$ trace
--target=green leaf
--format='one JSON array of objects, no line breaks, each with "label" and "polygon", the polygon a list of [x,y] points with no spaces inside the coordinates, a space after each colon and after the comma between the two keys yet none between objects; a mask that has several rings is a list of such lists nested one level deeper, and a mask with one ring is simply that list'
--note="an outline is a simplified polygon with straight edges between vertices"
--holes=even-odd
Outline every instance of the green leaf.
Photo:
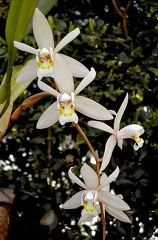
[{"label": "green leaf", "polygon": [[[13,42],[14,40],[19,41],[21,41],[23,38],[25,30],[33,14],[35,7],[36,7],[39,0],[26,1],[24,0],[18,1],[20,0],[12,0],[10,4],[10,7],[7,19],[5,33],[8,46],[9,57],[8,62],[9,73],[10,73],[11,69],[13,65],[16,52],[16,48],[14,47]],[[9,84],[10,80],[7,76],[7,81]],[[9,78],[11,75],[12,74],[9,74]]]},{"label": "green leaf", "polygon": [[158,76],[158,69],[153,67],[149,67],[148,70],[155,74],[155,76]]},{"label": "green leaf", "polygon": [[30,79],[30,81],[23,84],[17,84],[16,81],[17,77],[19,73],[19,71],[23,70],[22,69],[21,66],[17,66],[13,68],[13,72],[11,80],[11,93],[13,101],[14,102],[21,94],[22,93],[23,93],[26,88],[32,83],[33,79]]},{"label": "green leaf", "polygon": [[34,0],[30,1],[22,0],[21,1],[17,0],[12,0],[10,6],[9,12],[7,20],[5,33],[8,46],[9,49],[13,47],[13,40],[20,41],[23,39],[24,33],[27,26],[33,14],[34,10],[37,5],[39,0]]},{"label": "green leaf", "polygon": [[128,57],[126,53],[125,52],[121,52],[118,57],[119,60],[124,63],[129,64],[133,61],[133,59]]},{"label": "green leaf", "polygon": [[35,7],[36,7],[39,0],[25,1],[27,0],[12,0],[10,4],[9,12],[8,14],[5,31],[6,39],[8,46],[8,51],[9,55],[8,58],[7,73],[5,78],[1,85],[0,90],[0,104],[4,103],[6,99],[7,99],[6,103],[1,113],[0,114],[1,117],[6,110],[10,101],[11,88],[10,84],[12,73],[12,69],[14,62],[16,52],[16,48],[14,47],[13,42],[14,40],[21,41],[23,37],[26,28],[33,14]]},{"label": "green leaf", "polygon": [[[11,2],[5,30],[7,45],[8,43],[8,49],[9,55],[8,59],[7,74],[0,89],[0,103],[3,103],[5,100],[10,98],[11,89],[10,88],[10,84],[12,72],[12,68],[14,63],[15,56],[17,49],[14,47],[13,42],[14,40],[18,41],[22,41],[25,35],[29,33],[32,29],[32,18],[34,10],[37,6],[44,14],[47,14],[52,7],[57,4],[57,0],[47,0],[47,5],[45,1],[46,0],[34,0],[30,1],[22,0],[21,1],[17,0],[12,0]],[[8,103],[8,101],[3,111],[4,112],[7,107]]]}]

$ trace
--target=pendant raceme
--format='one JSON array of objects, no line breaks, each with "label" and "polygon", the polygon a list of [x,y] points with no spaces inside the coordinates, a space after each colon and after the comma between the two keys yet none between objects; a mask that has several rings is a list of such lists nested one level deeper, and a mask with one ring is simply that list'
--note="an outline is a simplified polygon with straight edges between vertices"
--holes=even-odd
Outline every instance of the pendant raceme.
[{"label": "pendant raceme", "polygon": [[127,94],[120,108],[115,117],[114,123],[114,127],[113,129],[105,123],[97,121],[89,121],[88,124],[89,126],[102,130],[111,134],[112,134],[108,139],[106,143],[105,148],[102,164],[100,170],[101,171],[103,171],[105,169],[109,162],[113,151],[116,144],[118,144],[121,150],[123,146],[123,139],[131,138],[135,140],[134,149],[135,150],[137,150],[143,146],[144,140],[141,138],[140,137],[144,132],[144,128],[141,126],[137,124],[131,124],[126,126],[120,130],[120,122],[123,114],[127,105],[128,101],[128,94]]},{"label": "pendant raceme", "polygon": [[105,210],[107,210],[109,214],[110,214],[120,220],[126,222],[130,222],[129,218],[127,216],[123,211],[128,210],[130,209],[126,202],[122,200],[122,198],[113,194],[109,192],[110,187],[109,186],[110,183],[116,179],[119,173],[119,168],[117,167],[113,173],[107,177],[106,174],[103,173],[100,180],[100,186],[99,184],[98,177],[96,173],[90,166],[85,163],[82,165],[80,173],[84,181],[83,183],[72,171],[73,168],[70,168],[68,172],[69,178],[85,190],[81,191],[72,196],[69,200],[64,203],[62,207],[65,209],[72,209],[77,208],[81,206],[83,206],[83,208],[79,222],[80,223],[91,220],[93,217],[97,216],[100,212],[99,208],[98,207],[100,202],[104,204]]},{"label": "pendant raceme", "polygon": [[82,64],[76,60],[63,54],[58,53],[61,49],[78,36],[80,32],[79,28],[75,29],[69,33],[58,43],[56,47],[54,47],[54,40],[51,28],[47,20],[40,10],[36,7],[33,17],[33,32],[38,46],[38,50],[25,44],[20,42],[14,41],[14,46],[20,50],[33,54],[36,56],[33,60],[29,61],[22,69],[19,74],[17,78],[17,83],[24,83],[32,80],[37,77],[41,80],[44,77],[54,77],[54,75],[57,70],[56,68],[57,64],[62,68],[62,65],[59,61],[55,66],[56,57],[59,54],[62,59],[67,63],[71,71],[73,76],[78,77],[85,77],[88,73],[88,69]]}]

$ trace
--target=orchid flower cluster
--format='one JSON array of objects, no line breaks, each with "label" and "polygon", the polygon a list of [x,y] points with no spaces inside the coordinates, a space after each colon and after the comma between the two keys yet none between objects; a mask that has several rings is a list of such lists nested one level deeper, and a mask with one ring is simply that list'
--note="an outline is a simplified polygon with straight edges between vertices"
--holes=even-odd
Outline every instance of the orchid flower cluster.
[{"label": "orchid flower cluster", "polygon": [[[108,176],[104,172],[109,163],[115,146],[118,144],[119,148],[123,149],[123,140],[129,138],[134,139],[134,150],[137,150],[143,146],[144,140],[140,137],[144,132],[144,128],[137,124],[130,124],[120,130],[120,122],[128,102],[128,92],[126,95],[117,113],[107,109],[95,101],[84,96],[80,95],[81,91],[95,79],[96,73],[93,67],[89,70],[82,64],[76,60],[63,54],[58,53],[60,50],[78,36],[81,31],[77,28],[66,35],[55,47],[52,31],[47,20],[40,10],[36,8],[33,17],[33,32],[39,49],[36,49],[20,42],[14,41],[14,46],[19,49],[35,55],[35,57],[24,66],[17,77],[17,83],[22,84],[38,77],[37,83],[39,88],[55,97],[56,99],[45,111],[38,120],[37,127],[39,129],[47,128],[58,122],[63,125],[69,122],[72,123],[78,124],[79,119],[76,111],[92,119],[87,123],[90,127],[102,130],[111,134],[105,144],[105,148],[100,168],[98,172],[96,172],[86,163],[83,164],[80,171],[83,181],[73,173],[73,168],[70,168],[68,172],[69,178],[84,189],[77,193],[64,203],[62,207],[65,209],[77,208],[83,206],[79,223],[91,220],[101,212],[100,208],[100,204],[102,204],[104,214],[105,214],[105,210],[114,217],[124,222],[130,223],[130,218],[123,212],[130,209],[130,208],[121,195],[115,195],[110,190],[110,183],[116,180],[119,174],[119,166]],[[43,81],[44,76],[54,78],[56,89],[51,87]],[[112,120],[114,117],[115,114],[114,125],[114,129],[102,121],[108,120]],[[82,78],[82,80],[76,88],[74,86],[74,78]]]}]

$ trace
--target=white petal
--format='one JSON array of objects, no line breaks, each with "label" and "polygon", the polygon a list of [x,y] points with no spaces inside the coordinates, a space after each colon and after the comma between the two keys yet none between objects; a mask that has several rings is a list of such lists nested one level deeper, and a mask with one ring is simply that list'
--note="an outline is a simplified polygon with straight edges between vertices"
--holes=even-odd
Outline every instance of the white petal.
[{"label": "white petal", "polygon": [[117,196],[111,193],[104,191],[103,192],[102,190],[98,192],[98,201],[105,204],[105,205],[115,209],[124,210],[129,210],[130,208],[126,202]]},{"label": "white petal", "polygon": [[82,167],[81,166],[81,171],[80,171],[84,181],[85,185],[90,189],[96,189],[98,186],[98,177],[96,173],[90,166],[85,163],[84,163]]},{"label": "white petal", "polygon": [[113,110],[109,110],[112,115],[116,116],[116,112]]},{"label": "white petal", "polygon": [[71,167],[68,172],[69,178],[83,188],[87,190],[89,190],[87,186],[72,172],[72,167]]},{"label": "white petal", "polygon": [[118,139],[120,139],[133,138],[134,135],[139,136],[143,134],[144,132],[144,128],[141,126],[137,124],[132,124],[128,125],[120,130],[117,135]]},{"label": "white petal", "polygon": [[122,150],[123,146],[123,139],[118,139],[117,143],[121,150]]},{"label": "white petal", "polygon": [[126,108],[128,101],[128,93],[127,93],[125,98],[120,107],[115,118],[114,123],[114,131],[119,131],[120,123],[122,116]]},{"label": "white petal", "polygon": [[76,96],[75,102],[76,108],[76,110],[85,115],[91,118],[92,118],[100,120],[109,120],[113,118],[111,114],[108,110],[98,103],[91,99],[85,98],[87,97],[80,96]]},{"label": "white petal", "polygon": [[95,216],[96,218],[96,214],[88,214],[87,212],[87,214],[80,217],[78,224],[80,224],[84,222],[88,222],[91,221]]},{"label": "white petal", "polygon": [[139,143],[136,144],[135,142],[134,147],[135,152],[136,151],[143,146],[144,142],[144,140],[143,139],[139,139]]},{"label": "white petal", "polygon": [[108,139],[105,146],[105,149],[102,162],[101,166],[100,171],[102,171],[106,168],[110,161],[112,154],[113,151],[117,141],[117,139],[115,135],[111,135]]},{"label": "white petal", "polygon": [[88,85],[93,81],[96,75],[96,73],[94,69],[95,68],[91,68],[91,70],[83,79],[80,83],[75,90],[74,94],[75,92],[75,96],[76,95],[79,93]]},{"label": "white petal", "polygon": [[131,222],[127,215],[121,210],[111,208],[107,206],[106,209],[107,212],[114,217],[119,220],[124,222],[131,223]]},{"label": "white petal", "polygon": [[37,8],[36,7],[33,17],[33,30],[34,34],[37,44],[40,49],[45,48],[50,49],[51,46],[53,50],[54,48],[54,43],[52,31],[49,24],[47,20],[41,11]]},{"label": "white petal", "polygon": [[70,57],[63,54],[60,54],[60,55],[68,65],[71,71],[73,76],[76,77],[85,77],[88,73],[89,71],[83,64],[76,60]]},{"label": "white petal", "polygon": [[28,82],[36,78],[37,76],[37,72],[38,66],[35,59],[28,61],[20,71],[17,77],[16,82],[17,83],[19,84]]},{"label": "white petal", "polygon": [[63,204],[62,208],[67,209],[72,209],[77,208],[81,206],[81,197],[83,193],[85,190],[84,190],[82,191],[81,191],[72,196],[72,197]]},{"label": "white petal", "polygon": [[100,183],[102,184],[107,178],[108,177],[107,174],[103,173],[102,172],[100,179]]},{"label": "white petal", "polygon": [[56,82],[60,92],[62,93],[66,93],[70,95],[72,91],[73,93],[74,91],[74,84],[72,74],[67,64],[66,63],[59,54],[55,54],[54,59],[54,78]]},{"label": "white petal", "polygon": [[96,211],[93,213],[84,213],[86,212],[82,210],[81,214],[81,218],[79,220],[78,224],[82,224],[80,223],[90,221],[100,213],[100,206],[98,203],[96,206]]},{"label": "white petal", "polygon": [[24,51],[32,54],[36,54],[36,49],[32,47],[31,47],[28,45],[20,42],[14,41],[12,42],[14,42],[14,46],[18,49],[22,51]]},{"label": "white petal", "polygon": [[58,52],[65,46],[80,34],[80,32],[79,28],[77,28],[75,29],[66,35],[57,45],[54,49],[54,54]]},{"label": "white petal", "polygon": [[[104,173],[103,173],[100,178],[100,184],[101,184],[107,179],[107,175]],[[107,191],[109,192],[110,190],[110,184],[107,184],[106,186],[102,188],[102,190]]]},{"label": "white petal", "polygon": [[57,101],[55,102],[47,108],[43,114],[42,114],[37,123],[37,126],[35,126],[39,129],[47,128],[51,126],[57,122],[59,118],[60,113],[58,109],[57,108]]},{"label": "white petal", "polygon": [[106,124],[102,122],[98,121],[92,121],[92,120],[87,123],[90,127],[91,127],[102,130],[103,131],[113,134],[115,134],[114,130],[109,126]]},{"label": "white petal", "polygon": [[116,179],[119,173],[119,167],[117,166],[116,168],[107,178],[98,188],[98,190],[103,188],[108,184],[109,184]]},{"label": "white petal", "polygon": [[38,80],[38,86],[41,90],[49,93],[56,97],[59,95],[59,92],[58,92],[54,89],[49,86],[40,80]]},{"label": "white petal", "polygon": [[61,125],[65,125],[64,124],[69,122],[70,123],[71,122],[78,123],[78,117],[76,113],[75,113],[71,116],[65,116],[61,114],[59,118],[59,121]]}]

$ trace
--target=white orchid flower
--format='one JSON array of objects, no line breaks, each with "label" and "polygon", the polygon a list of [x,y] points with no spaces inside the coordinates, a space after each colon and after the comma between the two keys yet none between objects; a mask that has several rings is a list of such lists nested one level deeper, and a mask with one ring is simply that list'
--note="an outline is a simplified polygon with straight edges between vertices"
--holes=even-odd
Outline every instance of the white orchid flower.
[{"label": "white orchid flower", "polygon": [[105,209],[113,216],[121,220],[121,221],[130,222],[130,221],[126,215],[123,211],[128,210],[130,209],[127,203],[124,201],[119,197],[109,192],[109,184],[116,179],[119,173],[119,168],[117,167],[114,172],[110,175],[107,177],[104,173],[101,177],[101,184],[99,185],[98,177],[95,171],[89,166],[85,163],[82,165],[80,173],[84,181],[83,183],[72,171],[72,168],[69,169],[68,174],[71,180],[78,184],[78,185],[84,189],[72,196],[69,200],[64,203],[62,207],[65,209],[73,209],[82,206],[84,207],[81,214],[81,219],[80,217],[79,223],[80,223],[91,220],[93,217],[97,216],[99,212],[98,207],[98,202],[105,204]]},{"label": "white orchid flower", "polygon": [[[42,114],[37,123],[37,128],[40,129],[49,127],[54,124],[59,120],[60,124],[63,125],[68,122],[73,122],[78,123],[78,117],[75,110],[89,117],[96,119],[108,120],[113,118],[111,114],[108,110],[98,103],[93,100],[87,98],[83,96],[77,95],[95,78],[96,74],[95,70],[92,68],[87,75],[80,83],[74,91],[74,83],[73,78],[70,71],[68,67],[62,58],[58,54],[58,57],[63,64],[63,68],[55,73],[55,78],[59,91],[59,92],[55,90],[46,84],[42,81],[38,80],[38,85],[40,89],[49,93],[56,97],[57,97],[57,101],[56,101],[46,109],[46,111]],[[58,65],[57,68],[61,68]]]},{"label": "white orchid flower", "polygon": [[102,171],[105,169],[109,162],[114,148],[116,144],[117,143],[120,148],[121,149],[122,149],[123,143],[123,139],[131,138],[135,140],[134,149],[135,150],[137,150],[143,146],[144,140],[141,138],[140,137],[144,132],[144,128],[141,126],[137,124],[132,124],[128,125],[120,130],[120,122],[123,114],[127,105],[128,101],[128,94],[127,94],[119,110],[116,115],[114,122],[114,129],[113,129],[105,123],[97,121],[89,121],[88,124],[90,126],[104,131],[112,134],[108,139],[106,143],[103,159],[100,171]]},{"label": "white orchid flower", "polygon": [[[119,220],[124,222],[131,223],[130,219],[128,217],[123,211],[119,209],[115,209],[111,207],[110,207],[107,205],[103,204],[103,208],[104,212],[106,210],[110,215]],[[89,214],[90,213],[85,214],[84,211],[81,214],[81,218],[79,220],[79,224],[87,221],[90,221],[96,216],[96,212],[95,215],[91,213]],[[104,173],[103,173],[100,178],[100,182],[101,184],[107,179],[107,175]],[[106,191],[109,192],[110,190],[110,184],[107,184],[106,186],[102,188],[102,191]],[[99,215],[101,211],[100,212],[100,207],[99,203],[96,203],[96,210],[98,215]],[[123,197],[120,193],[119,195],[116,196],[120,198],[123,199]]]},{"label": "white orchid flower", "polygon": [[[54,41],[51,28],[47,20],[40,10],[36,7],[33,17],[33,32],[38,46],[38,50],[25,44],[20,42],[14,41],[14,46],[20,50],[25,51],[29,53],[34,54],[36,57],[27,64],[25,68],[25,65],[17,77],[17,83],[24,83],[32,80],[37,77],[41,80],[42,78],[47,76],[49,77],[53,77],[56,70],[55,61],[62,69],[62,65],[56,57],[61,49],[79,35],[80,31],[78,27],[69,33],[58,43],[56,47],[54,47]],[[78,77],[84,77],[88,74],[88,69],[82,64],[76,60],[72,58],[62,54],[60,54],[61,58],[66,62],[71,70],[73,76]],[[28,76],[28,72],[30,73]]]}]

